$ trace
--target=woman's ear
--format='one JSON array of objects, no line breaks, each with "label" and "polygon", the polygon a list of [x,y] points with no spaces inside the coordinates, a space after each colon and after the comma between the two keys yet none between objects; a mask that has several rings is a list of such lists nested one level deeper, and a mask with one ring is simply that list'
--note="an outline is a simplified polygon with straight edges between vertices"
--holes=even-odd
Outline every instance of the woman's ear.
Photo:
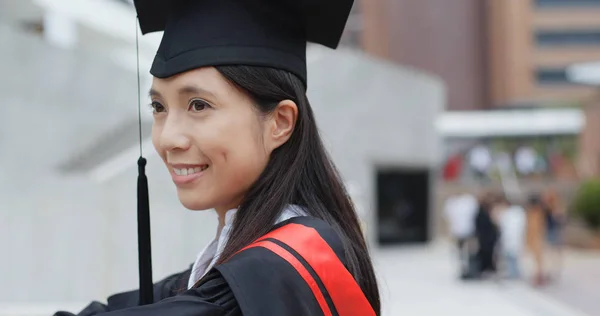
[{"label": "woman's ear", "polygon": [[276,107],[269,116],[266,126],[265,145],[267,150],[271,152],[288,141],[294,129],[297,120],[298,110],[296,103],[290,100],[282,100]]}]

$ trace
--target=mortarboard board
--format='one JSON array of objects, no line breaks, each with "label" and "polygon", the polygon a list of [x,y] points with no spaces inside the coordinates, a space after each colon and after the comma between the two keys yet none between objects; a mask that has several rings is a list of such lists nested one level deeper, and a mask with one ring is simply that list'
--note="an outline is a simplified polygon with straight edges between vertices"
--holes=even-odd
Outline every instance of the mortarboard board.
[{"label": "mortarboard board", "polygon": [[[337,48],[354,1],[350,0],[134,0],[140,28],[142,34],[160,31],[165,31],[150,70],[151,75],[160,78],[166,78],[192,69],[209,66],[240,65],[269,67],[288,71],[299,77],[307,85],[306,48],[307,42],[320,44],[333,49]],[[140,280],[140,305],[153,303],[148,191],[145,170],[145,160],[140,154],[138,184],[138,237]]]},{"label": "mortarboard board", "polygon": [[286,70],[296,75],[306,83],[306,42],[312,42],[336,49],[339,42],[354,0],[164,0],[136,0],[135,2],[142,34],[158,31],[164,31],[163,37],[150,71],[155,77],[164,78],[189,70],[205,66],[232,65],[236,64],[271,67]]}]

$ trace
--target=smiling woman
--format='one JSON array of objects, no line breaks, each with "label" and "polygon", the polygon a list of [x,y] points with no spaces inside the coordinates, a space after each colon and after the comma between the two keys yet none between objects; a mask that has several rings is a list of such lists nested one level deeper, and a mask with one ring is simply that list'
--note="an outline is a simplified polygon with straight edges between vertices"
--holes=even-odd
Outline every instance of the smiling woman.
[{"label": "smiling woman", "polygon": [[272,151],[287,141],[292,133],[298,110],[296,105],[290,101],[282,101],[267,115],[258,115],[263,111],[255,107],[253,99],[229,81],[215,68],[199,68],[165,79],[155,78],[151,92],[153,110],[155,119],[152,132],[152,140],[157,151],[169,169],[177,187],[180,200],[188,209],[199,210],[215,208],[220,215],[240,204],[244,195],[265,167]]},{"label": "smiling woman", "polygon": [[[92,302],[80,315],[231,315],[380,315],[380,305],[377,285],[371,261],[355,211],[336,169],[323,146],[306,93],[306,42],[310,41],[336,48],[353,2],[349,0],[313,1],[256,0],[251,2],[234,0],[178,1],[138,0],[136,5],[143,33],[165,29],[164,36],[151,70],[154,78],[150,94],[153,113],[152,143],[171,175],[181,203],[190,210],[215,209],[219,218],[218,236],[198,256],[191,268],[154,284],[154,303],[138,307],[138,291],[122,293],[109,297],[107,305]],[[72,315],[64,311],[56,315]]]}]

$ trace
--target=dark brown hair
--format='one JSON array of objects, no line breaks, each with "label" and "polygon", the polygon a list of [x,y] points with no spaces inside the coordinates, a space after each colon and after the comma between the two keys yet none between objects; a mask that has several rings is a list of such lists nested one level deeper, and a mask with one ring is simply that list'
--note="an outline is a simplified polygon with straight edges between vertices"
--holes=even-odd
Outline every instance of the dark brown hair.
[{"label": "dark brown hair", "polygon": [[295,127],[289,140],[281,146],[273,151],[265,169],[244,197],[233,223],[232,232],[220,258],[221,263],[254,240],[268,232],[272,227],[281,211],[289,204],[294,204],[304,206],[309,215],[326,221],[336,232],[342,241],[347,259],[347,268],[354,277],[376,313],[380,316],[380,300],[375,274],[354,206],[346,191],[339,174],[327,153],[319,135],[312,109],[307,98],[304,85],[300,79],[287,71],[264,67],[240,66],[219,66],[215,67],[225,78],[250,96],[261,113],[266,114],[272,112],[280,101],[289,99],[295,102],[298,108],[298,115]]}]

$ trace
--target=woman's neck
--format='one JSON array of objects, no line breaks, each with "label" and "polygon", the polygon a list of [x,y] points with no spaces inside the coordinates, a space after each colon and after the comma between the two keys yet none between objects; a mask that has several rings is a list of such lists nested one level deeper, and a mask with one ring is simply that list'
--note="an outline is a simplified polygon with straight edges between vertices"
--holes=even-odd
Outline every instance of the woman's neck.
[{"label": "woman's neck", "polygon": [[217,238],[219,237],[222,231],[226,224],[227,224],[228,220],[231,221],[231,219],[228,219],[228,214],[230,214],[230,212],[234,212],[238,209],[234,208],[218,208],[220,209],[215,209],[216,212],[218,217]]},{"label": "woman's neck", "polygon": [[241,204],[241,198],[239,199],[234,199],[231,203],[217,207],[214,208],[218,216],[218,233],[221,233],[220,232],[225,225],[227,220],[226,216],[228,212],[235,209],[237,210],[238,209],[240,204]]}]

